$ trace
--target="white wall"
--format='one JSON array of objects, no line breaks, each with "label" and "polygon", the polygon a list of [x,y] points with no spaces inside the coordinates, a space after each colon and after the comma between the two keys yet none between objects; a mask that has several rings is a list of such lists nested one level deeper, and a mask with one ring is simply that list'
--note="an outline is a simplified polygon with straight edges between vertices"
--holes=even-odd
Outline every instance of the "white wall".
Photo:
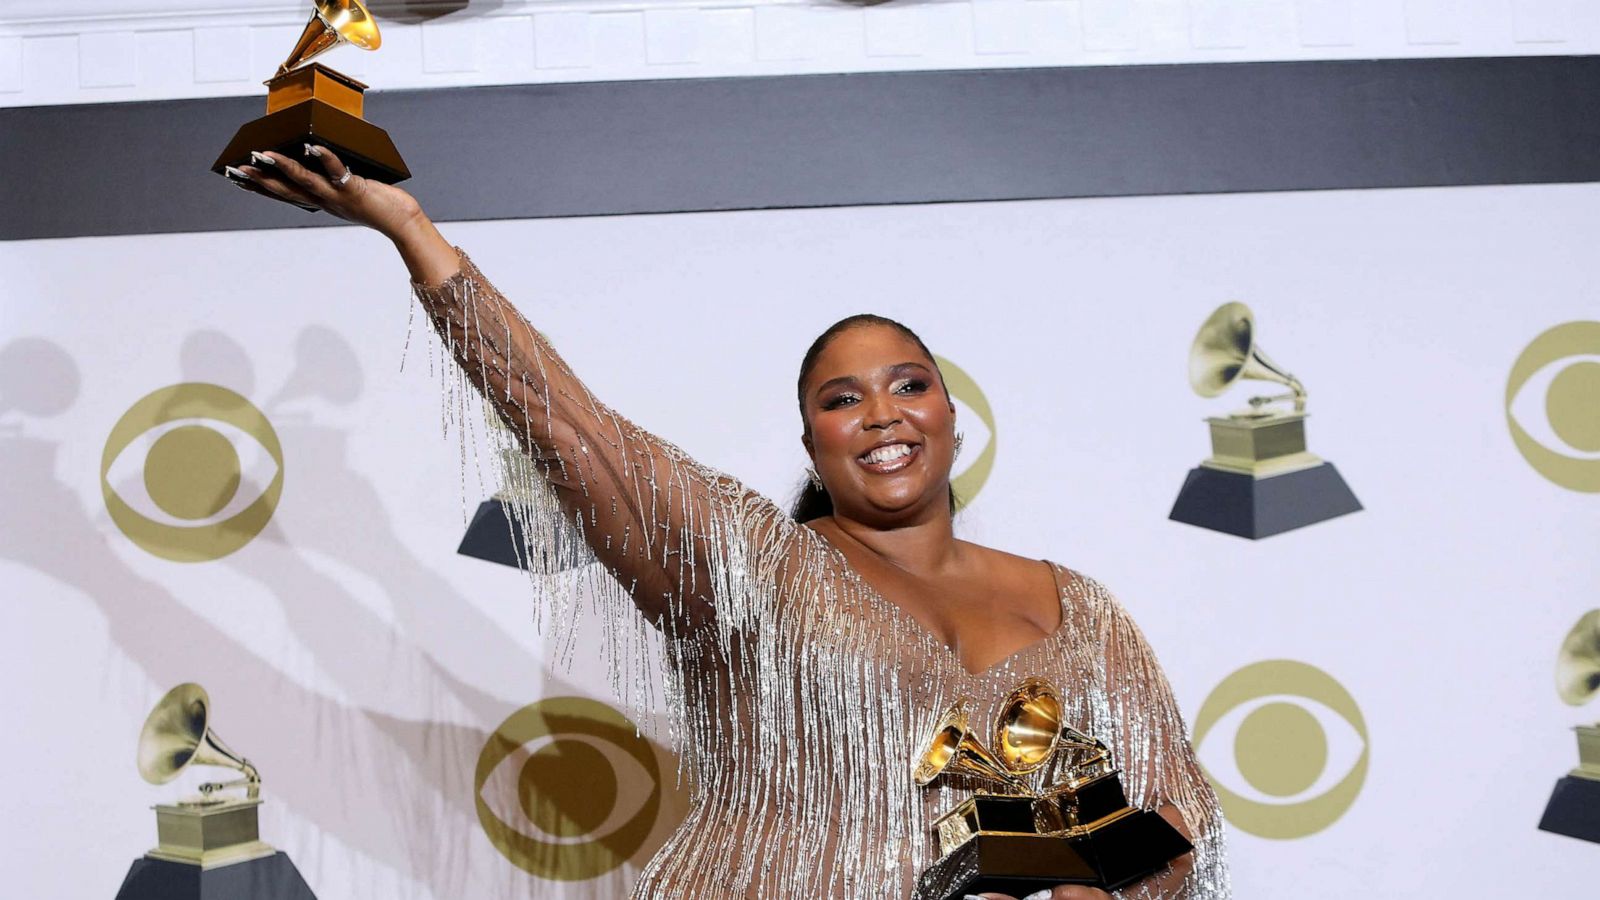
[{"label": "white wall", "polygon": [[[844,2],[749,0],[479,0],[428,22],[416,22],[432,8],[425,0],[377,0],[376,9],[394,11],[383,23],[384,46],[374,54],[341,47],[329,57],[332,64],[380,90],[482,84],[897,70],[1313,59],[1600,53],[1600,4],[1578,0],[894,0],[866,7]],[[310,2],[198,0],[8,0],[0,6],[0,107],[264,93],[260,83],[282,61],[307,16]]]},{"label": "white wall", "polygon": [[[992,433],[967,415],[969,455],[996,441],[994,474],[958,523],[973,539],[1086,570],[1116,589],[1150,635],[1190,719],[1229,673],[1264,659],[1314,664],[1349,691],[1366,722],[1355,748],[1371,751],[1364,787],[1333,825],[1294,841],[1230,830],[1240,900],[1334,900],[1351,896],[1592,898],[1596,847],[1534,829],[1553,783],[1578,762],[1571,727],[1597,715],[1562,705],[1551,678],[1560,637],[1600,596],[1593,551],[1600,504],[1541,476],[1513,445],[1504,399],[1513,363],[1537,334],[1565,322],[1598,319],[1591,256],[1600,234],[1594,185],[1069,200],[465,223],[445,228],[550,336],[599,396],[702,459],[779,498],[797,483],[803,462],[791,392],[796,364],[810,338],[838,316],[869,308],[907,321],[980,384],[995,412]],[[420,333],[399,373],[407,301],[402,267],[379,238],[352,228],[0,242],[0,461],[0,683],[11,686],[0,768],[11,773],[0,863],[15,897],[106,898],[153,835],[149,805],[179,793],[142,784],[132,766],[135,736],[147,708],[173,683],[195,678],[213,691],[220,733],[259,764],[267,780],[266,837],[292,853],[322,897],[464,900],[620,896],[616,881],[556,885],[521,872],[488,844],[471,809],[473,765],[489,732],[523,703],[574,691],[614,703],[592,661],[569,671],[550,662],[519,573],[455,554],[463,512],[491,490],[459,475],[456,444],[440,436],[436,387]],[[268,530],[236,553],[210,563],[173,563],[140,550],[108,519],[98,472],[108,431],[135,399],[178,380],[217,383],[246,396],[270,418],[283,445],[284,494]],[[1311,390],[1310,448],[1340,466],[1366,511],[1253,543],[1166,520],[1185,473],[1209,451],[1202,417],[1240,407],[1250,388],[1202,401],[1185,384],[1185,353],[1202,318],[1228,299],[1253,305],[1263,345]],[[1224,784],[1229,742],[1220,728],[1198,748]],[[1535,397],[1518,419],[1553,443]]]}]

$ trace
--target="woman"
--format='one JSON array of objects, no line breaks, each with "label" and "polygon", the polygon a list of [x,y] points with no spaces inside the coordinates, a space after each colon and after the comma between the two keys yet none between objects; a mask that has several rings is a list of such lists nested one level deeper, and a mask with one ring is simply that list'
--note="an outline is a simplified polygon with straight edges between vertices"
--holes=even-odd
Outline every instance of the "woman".
[{"label": "woman", "polygon": [[[792,518],[727,476],[708,470],[595,400],[549,345],[399,189],[351,176],[333,152],[308,145],[306,164],[278,153],[256,154],[257,164],[230,173],[239,184],[375,228],[394,242],[411,274],[415,293],[469,382],[488,400],[526,454],[513,473],[539,510],[526,522],[532,569],[570,568],[570,537],[582,538],[610,575],[597,589],[614,620],[646,621],[661,632],[670,729],[694,789],[688,817],[639,876],[635,897],[905,898],[935,854],[928,823],[973,786],[956,778],[929,790],[917,790],[908,773],[941,712],[961,696],[975,697],[977,721],[989,720],[1002,697],[1026,675],[1042,676],[1062,688],[1068,721],[1110,744],[1134,805],[1157,809],[1195,843],[1196,851],[1120,895],[1131,898],[1228,896],[1220,819],[1213,793],[1198,770],[1168,685],[1137,628],[1102,586],[1068,569],[959,541],[953,535],[949,475],[957,449],[955,411],[931,355],[909,329],[872,316],[847,319],[820,337],[803,362],[798,391],[812,483]],[[1077,900],[1109,896],[1092,888],[1062,886],[1035,896]],[[545,603],[571,603],[571,579]]]}]

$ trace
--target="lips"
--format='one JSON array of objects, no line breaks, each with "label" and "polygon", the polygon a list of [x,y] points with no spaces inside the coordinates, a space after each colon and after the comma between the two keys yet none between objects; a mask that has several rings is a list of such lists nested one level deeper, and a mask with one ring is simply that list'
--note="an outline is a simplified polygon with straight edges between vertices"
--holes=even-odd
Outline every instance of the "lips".
[{"label": "lips", "polygon": [[921,449],[920,445],[906,442],[891,442],[877,446],[857,457],[858,464],[868,471],[880,474],[888,474],[905,468],[920,455]]}]

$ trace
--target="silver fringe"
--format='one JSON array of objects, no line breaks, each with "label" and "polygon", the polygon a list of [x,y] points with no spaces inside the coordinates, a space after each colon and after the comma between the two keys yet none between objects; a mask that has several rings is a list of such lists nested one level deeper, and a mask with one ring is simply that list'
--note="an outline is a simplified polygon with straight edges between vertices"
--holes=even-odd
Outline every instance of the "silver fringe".
[{"label": "silver fringe", "polygon": [[[1102,585],[1058,566],[1063,622],[1057,633],[982,673],[968,673],[949,649],[863,581],[825,539],[789,520],[776,505],[621,417],[593,397],[550,346],[461,253],[462,270],[439,287],[412,286],[455,366],[442,366],[445,430],[455,429],[461,449],[463,503],[469,466],[480,472],[474,447],[485,445],[526,539],[522,555],[536,596],[535,619],[566,636],[556,654],[564,663],[590,648],[572,645],[572,625],[584,614],[599,616],[608,638],[600,649],[617,696],[634,711],[665,707],[667,734],[655,735],[675,751],[692,794],[689,815],[639,876],[635,898],[905,898],[936,851],[927,823],[973,786],[956,782],[923,791],[912,784],[910,766],[943,709],[963,694],[994,704],[1024,675],[1040,675],[1062,686],[1072,721],[1112,746],[1132,802],[1149,808],[1169,804],[1179,809],[1196,846],[1191,865],[1162,873],[1118,895],[1129,900],[1230,897],[1220,808],[1197,764],[1168,683],[1136,626]],[[978,721],[990,720],[995,709],[978,707]]]}]

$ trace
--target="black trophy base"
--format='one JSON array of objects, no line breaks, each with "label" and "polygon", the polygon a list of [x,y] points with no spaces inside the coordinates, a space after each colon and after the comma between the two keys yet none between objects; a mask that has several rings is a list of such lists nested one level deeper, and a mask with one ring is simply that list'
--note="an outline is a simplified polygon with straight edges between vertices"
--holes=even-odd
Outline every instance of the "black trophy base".
[{"label": "black trophy base", "polygon": [[479,505],[457,550],[460,554],[515,568],[528,568],[519,549],[524,546],[525,536],[518,520],[509,514],[503,501],[492,498]]},{"label": "black trophy base", "polygon": [[222,175],[226,166],[252,165],[251,151],[276,151],[297,160],[303,160],[306,142],[330,147],[355,175],[391,184],[408,179],[411,173],[388,135],[382,128],[320,100],[309,99],[247,123],[239,129],[211,167],[212,171]]},{"label": "black trophy base", "polygon": [[1260,479],[1245,474],[1200,467],[1190,471],[1170,514],[1172,520],[1254,540],[1296,529],[1361,510],[1361,504],[1332,464],[1325,462],[1314,467]]},{"label": "black trophy base", "polygon": [[1538,827],[1542,830],[1600,844],[1600,781],[1568,775],[1558,781]]},{"label": "black trophy base", "polygon": [[1159,814],[1148,811],[1136,811],[1085,835],[1071,838],[1046,835],[979,833],[923,872],[915,895],[918,900],[959,900],[969,894],[996,892],[1018,897],[1063,884],[1084,884],[1112,892],[1161,870],[1172,860],[1192,850],[1192,845]]},{"label": "black trophy base", "polygon": [[287,855],[281,851],[272,855],[244,862],[207,869],[194,865],[144,857],[135,860],[116,896],[116,900],[316,900],[315,896]]}]

